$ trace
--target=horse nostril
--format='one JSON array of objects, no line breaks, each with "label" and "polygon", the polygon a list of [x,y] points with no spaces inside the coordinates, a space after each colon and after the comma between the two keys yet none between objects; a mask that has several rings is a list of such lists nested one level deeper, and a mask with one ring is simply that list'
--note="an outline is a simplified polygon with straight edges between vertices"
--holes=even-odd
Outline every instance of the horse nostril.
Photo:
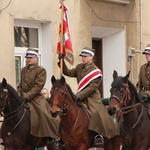
[{"label": "horse nostril", "polygon": [[113,108],[109,108],[108,111],[109,115],[111,116],[115,114],[116,112],[116,108],[114,106]]}]

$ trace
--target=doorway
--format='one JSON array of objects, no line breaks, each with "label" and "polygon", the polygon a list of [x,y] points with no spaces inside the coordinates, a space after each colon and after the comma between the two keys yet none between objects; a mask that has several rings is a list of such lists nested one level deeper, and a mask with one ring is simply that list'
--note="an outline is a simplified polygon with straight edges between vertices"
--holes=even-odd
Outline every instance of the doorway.
[{"label": "doorway", "polygon": [[[102,53],[102,39],[100,38],[92,38],[92,48],[95,49],[95,56],[94,61],[95,65],[102,71],[103,74],[103,68]],[[103,94],[104,96],[103,91],[103,79],[99,87],[99,90],[101,94],[102,99],[103,98]]]}]

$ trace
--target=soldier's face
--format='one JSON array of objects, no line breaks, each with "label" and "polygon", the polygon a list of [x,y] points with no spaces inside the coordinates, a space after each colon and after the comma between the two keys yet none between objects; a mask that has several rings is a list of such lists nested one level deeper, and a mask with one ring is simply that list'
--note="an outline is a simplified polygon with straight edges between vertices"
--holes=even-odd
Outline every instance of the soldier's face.
[{"label": "soldier's face", "polygon": [[145,54],[145,55],[147,62],[150,62],[150,54]]},{"label": "soldier's face", "polygon": [[37,56],[33,56],[35,57],[27,57],[27,64],[32,65],[36,64],[37,62]]},{"label": "soldier's face", "polygon": [[93,56],[80,56],[82,57],[82,61],[84,64],[88,64],[92,62],[93,58]]}]

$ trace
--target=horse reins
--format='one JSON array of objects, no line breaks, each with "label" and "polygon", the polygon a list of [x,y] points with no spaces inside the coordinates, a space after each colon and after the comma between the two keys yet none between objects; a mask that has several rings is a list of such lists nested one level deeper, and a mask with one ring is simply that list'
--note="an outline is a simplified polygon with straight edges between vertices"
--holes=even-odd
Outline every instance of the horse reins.
[{"label": "horse reins", "polygon": [[129,138],[132,131],[137,125],[142,115],[144,107],[143,109],[143,106],[141,102],[139,102],[133,105],[129,106],[127,106],[127,100],[131,100],[129,86],[128,84],[122,84],[124,85],[126,89],[125,88],[125,92],[121,100],[118,96],[114,95],[112,95],[110,99],[113,98],[114,98],[120,102],[120,103],[126,105],[124,107],[120,107],[122,115],[123,114],[127,114],[137,108],[141,105],[142,105],[142,109],[139,116],[137,120],[133,126],[130,132],[130,133],[126,133],[125,129],[124,132],[126,136],[126,138]]},{"label": "horse reins", "polygon": [[122,112],[122,114],[126,114],[132,111],[141,105],[141,102],[135,104],[130,106],[127,106],[127,100],[131,100],[129,88],[128,84],[122,84],[124,85],[126,89],[125,88],[125,92],[121,100],[118,96],[114,95],[112,95],[110,99],[113,98],[117,99],[121,104],[124,104],[124,107],[120,107],[120,108]]},{"label": "horse reins", "polygon": [[[5,102],[3,108],[1,110],[1,116],[3,117],[8,117],[6,118],[4,120],[0,121],[1,122],[5,122],[15,117],[16,115],[17,117],[17,115],[22,107],[24,106],[25,102],[24,100],[21,105],[15,110],[9,113],[5,114],[3,113],[2,115],[2,111],[3,112],[5,107],[7,103],[9,103],[9,101],[7,102]],[[12,130],[7,133],[8,135],[12,135],[11,134],[19,124],[20,124],[24,117],[27,111],[24,107],[24,109],[23,114],[20,119],[18,123],[14,126]],[[7,100],[9,96],[8,91],[7,89],[4,89],[4,92],[6,92],[6,95],[4,99],[6,101]],[[9,117],[7,116],[10,116],[11,117]],[[11,114],[15,114],[13,115]],[[13,116],[11,116],[9,115],[11,115]]]},{"label": "horse reins", "polygon": [[[52,106],[58,106],[60,109],[58,112],[59,115],[68,115],[65,113],[63,113],[65,109],[66,110],[68,107],[66,103],[61,106],[57,104],[53,103]],[[65,85],[64,92],[62,92],[59,90],[55,88],[55,90],[56,90],[61,93],[64,97],[63,96],[63,100],[67,99],[67,88]],[[70,111],[74,110],[73,109],[73,106],[72,109]]]},{"label": "horse reins", "polygon": [[[81,126],[82,123],[77,126],[77,123],[80,115],[80,111],[78,107],[78,111],[76,119],[74,124],[73,125],[72,129],[69,135],[66,135],[68,140],[70,140],[72,136],[72,131],[73,133],[74,128],[79,128],[77,127]],[[68,107],[66,103],[64,105],[60,106],[57,104],[52,104],[52,105],[60,107],[60,108],[61,116],[63,111],[64,110],[68,108]],[[58,90],[61,94],[62,93],[62,95],[65,97],[62,99],[67,99],[67,88],[65,85],[64,92],[61,92],[60,90],[57,89],[57,92]],[[71,112],[73,110],[75,103],[74,104],[69,112]],[[63,114],[63,115],[67,115],[68,114]]]}]

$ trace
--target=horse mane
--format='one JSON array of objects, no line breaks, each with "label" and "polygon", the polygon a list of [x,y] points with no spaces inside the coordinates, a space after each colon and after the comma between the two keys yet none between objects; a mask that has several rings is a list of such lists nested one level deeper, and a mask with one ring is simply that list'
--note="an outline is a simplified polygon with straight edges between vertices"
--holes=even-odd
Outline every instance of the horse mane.
[{"label": "horse mane", "polygon": [[77,101],[77,97],[73,92],[70,86],[66,83],[67,90],[68,90],[72,97],[72,98],[76,103]]},{"label": "horse mane", "polygon": [[9,93],[13,98],[14,99],[15,99],[18,105],[21,105],[22,101],[17,92],[10,84],[7,84],[7,86]]},{"label": "horse mane", "polygon": [[137,91],[137,90],[134,84],[129,80],[128,79],[128,83],[130,87],[131,87],[135,94],[136,98],[140,103],[141,99],[141,98]]},{"label": "horse mane", "polygon": [[66,82],[64,83],[62,83],[62,81],[57,79],[55,83],[54,85],[53,83],[53,88],[60,87],[66,85],[67,90],[68,90],[71,95],[72,99],[76,102],[77,102],[77,98],[75,94],[73,92],[71,88]]}]

